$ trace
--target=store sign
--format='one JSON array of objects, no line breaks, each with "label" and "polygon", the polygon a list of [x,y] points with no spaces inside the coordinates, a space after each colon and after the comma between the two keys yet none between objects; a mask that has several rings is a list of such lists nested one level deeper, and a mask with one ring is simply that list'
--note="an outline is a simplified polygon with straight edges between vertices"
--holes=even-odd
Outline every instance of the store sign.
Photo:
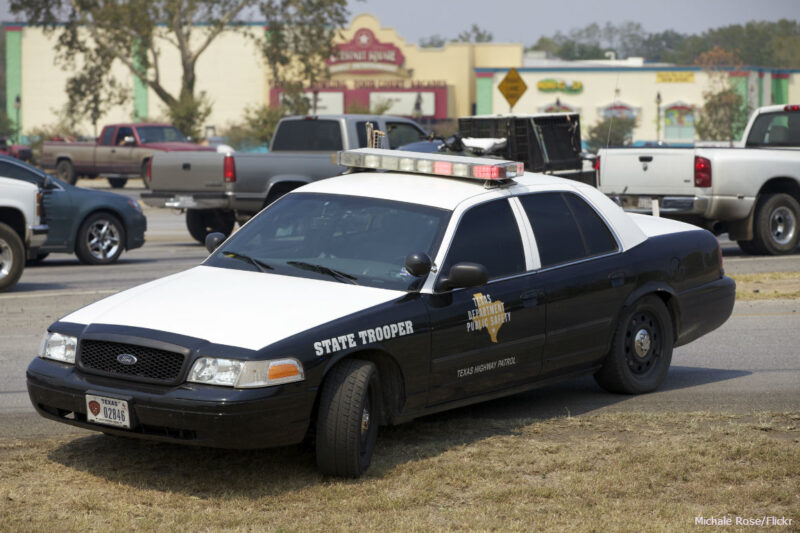
[{"label": "store sign", "polygon": [[353,39],[349,42],[337,45],[335,55],[326,61],[331,73],[362,73],[397,72],[404,63],[405,59],[400,49],[392,43],[382,43],[377,40],[373,32],[366,28],[361,28],[355,32]]},{"label": "store sign", "polygon": [[657,83],[694,83],[695,81],[694,72],[668,71],[661,72],[656,72],[656,79]]},{"label": "store sign", "polygon": [[549,93],[552,92],[563,92],[569,94],[580,94],[583,90],[583,84],[579,81],[568,81],[561,79],[545,79],[537,82],[537,89],[541,92]]}]

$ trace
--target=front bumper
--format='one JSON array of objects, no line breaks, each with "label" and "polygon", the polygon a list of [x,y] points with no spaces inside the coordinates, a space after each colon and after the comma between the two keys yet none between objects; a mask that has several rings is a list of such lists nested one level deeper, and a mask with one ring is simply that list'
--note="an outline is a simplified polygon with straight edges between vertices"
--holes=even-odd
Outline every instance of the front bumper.
[{"label": "front bumper", "polygon": [[[122,436],[202,446],[238,449],[264,448],[300,443],[307,434],[316,391],[307,391],[304,383],[244,390],[187,383],[177,387],[159,387],[82,374],[74,366],[37,358],[29,366],[27,372],[27,385],[30,398],[37,411],[46,418],[87,429]],[[86,393],[96,395],[128,400],[131,417],[131,429],[122,429],[86,421]]]},{"label": "front bumper", "polygon": [[187,209],[232,209],[233,203],[233,198],[231,194],[227,193],[212,192],[206,193],[172,193],[150,192],[143,192],[140,197],[146,204],[152,207],[164,208]]},{"label": "front bumper", "polygon": [[49,230],[48,225],[38,225],[29,227],[29,242],[27,248],[27,259],[35,259],[38,254],[38,249],[42,247],[46,241]]},{"label": "front bumper", "polygon": [[147,227],[147,220],[144,214],[138,212],[126,221],[126,228],[127,232],[126,241],[126,250],[132,250],[143,246],[145,242],[145,234]]}]

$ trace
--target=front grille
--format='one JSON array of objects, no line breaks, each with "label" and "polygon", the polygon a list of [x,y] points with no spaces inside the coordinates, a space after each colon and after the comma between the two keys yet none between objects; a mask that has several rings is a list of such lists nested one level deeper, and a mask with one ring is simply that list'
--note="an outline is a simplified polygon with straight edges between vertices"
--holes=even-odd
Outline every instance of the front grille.
[{"label": "front grille", "polygon": [[[179,353],[147,347],[122,343],[91,340],[82,340],[80,344],[79,363],[81,368],[94,373],[123,377],[135,380],[165,383],[175,383],[179,377],[184,363],[185,356]],[[119,362],[117,358],[120,354],[129,354],[134,356],[137,360],[135,364],[125,365]]]}]

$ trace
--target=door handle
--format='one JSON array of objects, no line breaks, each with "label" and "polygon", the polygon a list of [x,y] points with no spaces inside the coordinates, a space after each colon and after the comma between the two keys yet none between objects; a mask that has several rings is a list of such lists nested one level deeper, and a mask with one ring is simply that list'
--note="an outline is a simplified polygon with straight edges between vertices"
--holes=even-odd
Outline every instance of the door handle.
[{"label": "door handle", "polygon": [[525,307],[534,307],[538,305],[540,296],[543,296],[543,293],[539,290],[534,289],[526,291],[521,294],[521,298]]},{"label": "door handle", "polygon": [[653,158],[653,156],[639,156],[639,161],[642,162],[652,162]]},{"label": "door handle", "polygon": [[189,163],[183,163],[182,166],[182,170],[191,170],[191,164]]},{"label": "door handle", "polygon": [[617,288],[623,286],[625,282],[625,277],[626,277],[624,272],[616,272],[609,275],[609,279],[612,287]]}]

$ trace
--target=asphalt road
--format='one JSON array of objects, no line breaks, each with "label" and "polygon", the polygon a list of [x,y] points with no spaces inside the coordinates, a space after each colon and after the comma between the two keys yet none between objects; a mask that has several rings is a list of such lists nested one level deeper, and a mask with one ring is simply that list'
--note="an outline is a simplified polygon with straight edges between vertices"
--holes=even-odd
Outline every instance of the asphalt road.
[{"label": "asphalt road", "polygon": [[[800,301],[792,300],[737,302],[732,318],[716,331],[688,345],[675,350],[672,367],[664,386],[657,392],[641,396],[620,396],[605,393],[588,377],[462,410],[473,416],[554,416],[602,411],[702,411],[748,413],[755,411],[800,411]],[[72,255],[53,254],[40,265],[27,267],[14,291],[0,294],[0,364],[4,370],[0,375],[0,436],[24,438],[82,431],[38,417],[30,405],[25,388],[25,368],[37,350],[42,334],[50,323],[75,309],[132,286],[192,267],[206,258],[205,249],[192,240],[185,228],[183,217],[171,211],[145,208],[148,219],[147,241],[144,247],[124,254],[117,264],[109,266],[84,266]],[[726,270],[730,273],[800,271],[800,254],[786,257],[753,257],[742,254],[736,245],[722,237],[722,244]],[[122,193],[138,198],[141,189],[135,179]],[[105,189],[105,181],[99,181],[79,185]]]}]

